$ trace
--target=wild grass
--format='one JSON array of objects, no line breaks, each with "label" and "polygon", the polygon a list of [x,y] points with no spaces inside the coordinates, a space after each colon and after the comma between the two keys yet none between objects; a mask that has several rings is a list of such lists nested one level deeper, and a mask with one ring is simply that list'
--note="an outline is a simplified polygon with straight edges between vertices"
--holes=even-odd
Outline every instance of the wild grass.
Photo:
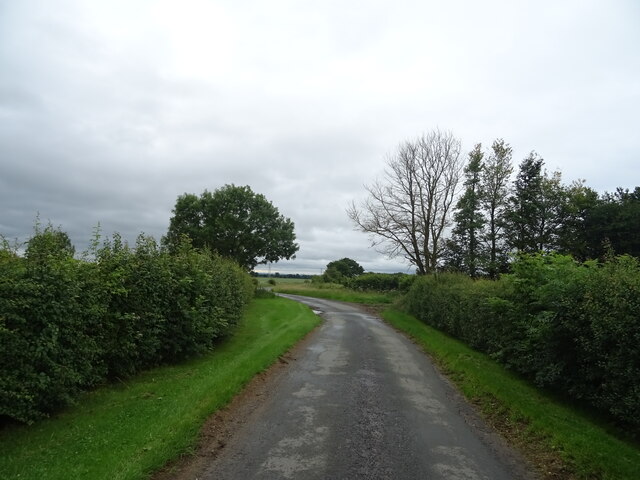
[{"label": "wild grass", "polygon": [[506,370],[487,356],[471,349],[460,342],[406,314],[393,310],[387,310],[383,314],[386,321],[408,334],[431,355],[469,400],[478,405],[485,415],[513,442],[517,444],[539,464],[544,466],[543,474],[548,478],[569,478],[615,480],[635,480],[640,478],[640,448],[636,443],[623,439],[611,432],[608,426],[589,416],[574,405],[561,401],[537,389]]},{"label": "wild grass", "polygon": [[316,325],[319,320],[307,307],[284,298],[254,300],[234,335],[220,342],[212,353],[181,364],[154,369],[116,385],[111,385],[81,396],[78,406],[32,426],[9,426],[0,431],[0,479],[11,479],[141,479],[193,447],[202,424],[211,413],[225,405],[256,374],[265,369]]}]

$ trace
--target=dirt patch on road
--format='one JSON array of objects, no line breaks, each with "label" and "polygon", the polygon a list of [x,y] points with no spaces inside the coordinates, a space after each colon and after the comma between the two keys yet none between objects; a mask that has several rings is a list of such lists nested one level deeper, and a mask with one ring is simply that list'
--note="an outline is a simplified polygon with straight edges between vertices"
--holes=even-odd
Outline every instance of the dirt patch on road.
[{"label": "dirt patch on road", "polygon": [[227,406],[216,412],[207,419],[200,432],[197,444],[192,452],[186,453],[175,461],[171,462],[152,476],[150,480],[193,480],[201,475],[225,447],[231,436],[248,421],[251,413],[261,405],[268,392],[282,375],[286,374],[289,364],[296,361],[299,355],[306,347],[311,337],[316,330],[314,330],[290,350],[279,358],[273,365],[253,378],[249,383]]}]

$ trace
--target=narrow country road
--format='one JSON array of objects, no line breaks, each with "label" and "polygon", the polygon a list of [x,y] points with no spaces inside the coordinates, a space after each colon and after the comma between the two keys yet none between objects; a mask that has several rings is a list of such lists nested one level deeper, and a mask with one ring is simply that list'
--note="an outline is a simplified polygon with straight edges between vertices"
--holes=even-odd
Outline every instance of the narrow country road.
[{"label": "narrow country road", "polygon": [[282,295],[307,304],[322,315],[325,321],[312,335],[305,348],[284,374],[268,387],[270,392],[244,425],[231,439],[200,479],[387,479],[508,480],[534,477],[519,458],[485,427],[449,384],[441,378],[428,358],[415,345],[374,316],[348,304],[311,298]]}]

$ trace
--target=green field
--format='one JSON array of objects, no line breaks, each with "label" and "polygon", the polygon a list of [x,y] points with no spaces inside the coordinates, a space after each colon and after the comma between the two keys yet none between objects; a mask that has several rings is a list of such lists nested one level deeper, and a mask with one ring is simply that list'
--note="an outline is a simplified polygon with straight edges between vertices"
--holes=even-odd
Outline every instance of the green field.
[{"label": "green field", "polygon": [[[314,283],[307,281],[296,279],[275,279],[276,284],[272,288],[273,292],[307,296],[340,301],[372,305],[379,304],[390,304],[399,296],[398,292],[357,291],[348,289],[339,284],[327,283]],[[266,282],[264,286],[271,286]]]},{"label": "green field", "polygon": [[111,385],[81,396],[78,406],[32,426],[6,426],[0,433],[0,478],[7,479],[106,479],[141,479],[192,448],[201,426],[207,417],[230,401],[253,376],[266,368],[319,323],[319,319],[306,306],[284,299],[255,299],[233,336],[221,342],[212,353],[182,364],[154,369],[116,385]]}]

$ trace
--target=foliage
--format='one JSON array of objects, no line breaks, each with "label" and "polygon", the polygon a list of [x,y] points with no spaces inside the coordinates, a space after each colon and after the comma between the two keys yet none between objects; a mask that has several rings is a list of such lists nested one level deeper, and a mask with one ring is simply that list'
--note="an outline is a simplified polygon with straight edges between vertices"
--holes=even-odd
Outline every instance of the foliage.
[{"label": "foliage", "polygon": [[617,254],[627,254],[640,257],[640,211],[640,187],[636,187],[632,192],[627,189],[619,188],[613,193],[607,193],[597,200],[590,198],[586,201],[582,215],[583,223],[579,238],[584,246],[587,258],[600,258],[606,253],[605,243],[609,245]]},{"label": "foliage", "polygon": [[347,279],[363,274],[365,270],[354,260],[346,257],[339,260],[332,261],[327,264],[326,269],[323,275],[323,280],[326,282],[333,282],[340,283]]},{"label": "foliage", "polygon": [[[602,242],[608,235],[599,235],[595,236],[593,232],[589,232],[589,224],[588,219],[592,218],[600,202],[597,192],[586,186],[584,181],[575,181],[570,185],[564,188],[565,202],[560,207],[561,221],[557,229],[557,248],[559,253],[569,254],[582,261],[601,256],[601,251]],[[594,249],[590,244],[595,241],[596,245]],[[617,250],[621,253],[631,253],[623,250]],[[597,223],[602,224],[601,219]]]},{"label": "foliage", "polygon": [[196,445],[200,428],[206,418],[229,402],[253,376],[264,370],[319,323],[319,317],[303,304],[279,298],[252,301],[231,337],[220,339],[214,351],[175,365],[159,367],[129,378],[123,383],[105,386],[84,395],[78,405],[34,425],[9,425],[0,431],[0,470],[3,480],[63,479],[68,480],[126,480],[145,479],[168,462],[188,453]]},{"label": "foliage", "polygon": [[486,230],[482,238],[488,251],[488,256],[486,268],[489,277],[496,278],[500,272],[504,271],[507,260],[506,246],[504,240],[505,234],[504,229],[505,219],[508,209],[508,182],[513,171],[512,160],[512,148],[502,139],[496,139],[493,143],[489,154],[485,162],[482,179],[482,205],[485,212],[486,222]]},{"label": "foliage", "polygon": [[93,334],[99,322],[89,314],[92,291],[84,298],[84,280],[88,267],[74,260],[63,233],[50,227],[38,230],[27,246],[25,258],[5,253],[0,257],[0,414],[24,421],[38,418],[42,413],[69,403],[81,389],[93,384],[104,374],[100,364],[100,347]]},{"label": "foliage", "polygon": [[260,264],[294,258],[299,247],[295,242],[294,224],[291,220],[282,216],[276,207],[262,195],[254,193],[249,186],[226,185],[212,192],[205,191],[199,197],[193,194],[185,194],[178,197],[164,242],[174,251],[179,247],[182,235],[188,235],[196,248],[208,248],[224,257],[232,259],[248,271]]},{"label": "foliage", "polygon": [[416,276],[400,273],[393,274],[371,273],[366,273],[350,279],[346,284],[347,287],[356,290],[365,291],[369,290],[383,292],[400,290],[401,291],[407,291]]},{"label": "foliage", "polygon": [[542,168],[545,162],[535,152],[531,152],[529,156],[522,161],[513,188],[513,193],[509,199],[510,208],[507,217],[508,229],[507,227],[509,245],[518,252],[531,253],[537,252],[539,243],[538,234],[541,218],[543,173]]},{"label": "foliage", "polygon": [[483,233],[486,221],[484,213],[481,208],[481,204],[483,196],[482,183],[482,175],[484,167],[481,147],[479,143],[469,154],[469,160],[464,172],[465,179],[464,183],[465,189],[457,203],[454,215],[455,226],[452,233],[452,238],[448,250],[449,256],[447,263],[458,270],[466,272],[472,277],[476,278],[483,269],[483,265],[487,263],[484,254],[486,250],[481,242],[481,238]]},{"label": "foliage", "polygon": [[66,234],[50,226],[42,230],[38,228],[28,244],[23,258],[4,247],[0,252],[0,414],[29,423],[64,405],[71,404],[79,392],[110,378],[122,378],[148,367],[181,359],[211,349],[217,338],[228,333],[237,322],[254,290],[250,277],[235,264],[209,253],[197,251],[184,241],[173,255],[160,248],[152,238],[141,235],[132,249],[116,234],[101,247],[94,244],[93,261],[75,259]]},{"label": "foliage", "polygon": [[511,373],[484,354],[474,351],[462,343],[404,313],[391,309],[383,312],[383,317],[395,327],[409,334],[438,364],[474,405],[479,406],[486,418],[527,456],[543,469],[548,478],[562,478],[636,480],[640,466],[640,450],[636,443],[620,438],[602,423],[587,415],[574,401],[564,402],[557,397],[534,387]]},{"label": "foliage", "polygon": [[616,257],[602,264],[592,261],[580,264],[568,256],[553,254],[520,255],[512,267],[513,273],[498,281],[474,280],[460,274],[442,274],[416,279],[405,300],[408,311],[427,323],[456,337],[473,347],[488,353],[494,358],[541,386],[551,388],[596,407],[636,432],[640,432],[640,287],[640,265],[637,259],[627,256]]}]

